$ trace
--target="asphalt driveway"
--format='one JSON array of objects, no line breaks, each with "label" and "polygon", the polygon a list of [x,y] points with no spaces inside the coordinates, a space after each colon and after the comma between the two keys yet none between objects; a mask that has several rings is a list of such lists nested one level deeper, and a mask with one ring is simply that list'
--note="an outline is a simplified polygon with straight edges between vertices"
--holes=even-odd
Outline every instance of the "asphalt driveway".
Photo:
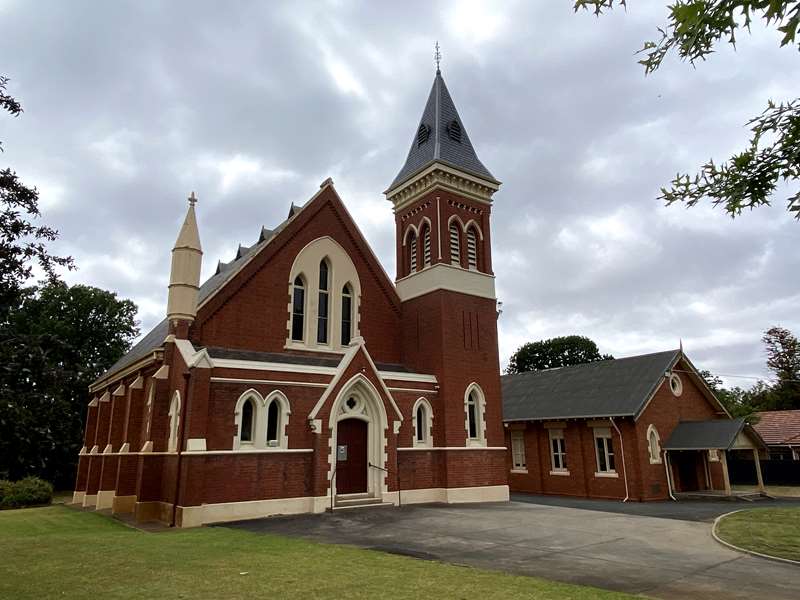
[{"label": "asphalt driveway", "polygon": [[[342,543],[416,557],[509,572],[663,598],[731,599],[739,598],[797,599],[800,586],[800,567],[758,558],[732,551],[715,542],[710,535],[710,524],[703,519],[685,520],[514,501],[507,503],[456,505],[421,505],[398,508],[370,508],[326,514],[268,518],[224,525],[260,533],[275,533],[331,543]],[[728,504],[730,511],[742,506]]]}]

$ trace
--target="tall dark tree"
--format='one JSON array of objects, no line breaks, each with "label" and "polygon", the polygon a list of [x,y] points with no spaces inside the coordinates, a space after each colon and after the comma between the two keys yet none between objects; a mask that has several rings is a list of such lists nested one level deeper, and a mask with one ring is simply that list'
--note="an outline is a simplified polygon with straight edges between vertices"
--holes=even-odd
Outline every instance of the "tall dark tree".
[{"label": "tall dark tree", "polygon": [[[719,165],[710,159],[695,176],[678,173],[668,188],[662,188],[660,198],[669,205],[680,201],[691,207],[704,198],[710,198],[713,204],[722,206],[733,218],[744,210],[769,204],[778,184],[783,181],[800,182],[800,99],[790,99],[780,103],[769,101],[763,113],[747,122],[752,134],[748,147]],[[668,6],[668,23],[658,29],[659,37],[656,41],[646,41],[639,52],[646,75],[656,71],[670,52],[675,51],[681,59],[695,65],[711,54],[718,43],[735,45],[737,34],[744,30],[749,31],[753,20],[758,19],[782,33],[781,46],[800,44],[796,34],[800,31],[800,0],[674,0]],[[626,0],[574,0],[574,10],[587,9],[599,15],[615,6],[626,6]],[[800,220],[800,190],[788,198],[787,207]]]},{"label": "tall dark tree", "polygon": [[571,335],[523,344],[510,358],[506,373],[511,374],[529,371],[534,371],[579,364],[614,358],[610,355],[602,355],[594,341],[585,336]]},{"label": "tall dark tree", "polygon": [[135,321],[136,307],[132,301],[118,299],[114,293],[83,285],[67,286],[59,281],[28,292],[20,306],[11,309],[8,320],[17,340],[4,353],[16,377],[4,379],[0,397],[9,401],[0,403],[0,472],[15,479],[32,473],[41,476],[61,487],[72,483],[78,453],[80,449],[88,399],[87,388],[125,352],[139,332]]},{"label": "tall dark tree", "polygon": [[766,331],[762,338],[767,354],[767,367],[775,374],[776,382],[772,388],[773,410],[783,410],[800,409],[800,340],[790,331],[779,326],[775,326]]},{"label": "tall dark tree", "polygon": [[[130,301],[118,299],[108,292],[83,286],[68,287],[59,281],[58,270],[74,268],[72,258],[53,255],[48,246],[59,237],[56,230],[36,222],[41,216],[38,206],[39,195],[37,188],[26,186],[10,168],[0,170],[0,478],[41,475],[60,485],[71,484],[86,409],[88,384],[114,362],[129,346],[138,331],[133,319],[136,309]],[[22,105],[6,91],[8,78],[0,76],[0,108],[15,117],[22,113]],[[29,287],[37,268],[44,276],[43,288]]]}]

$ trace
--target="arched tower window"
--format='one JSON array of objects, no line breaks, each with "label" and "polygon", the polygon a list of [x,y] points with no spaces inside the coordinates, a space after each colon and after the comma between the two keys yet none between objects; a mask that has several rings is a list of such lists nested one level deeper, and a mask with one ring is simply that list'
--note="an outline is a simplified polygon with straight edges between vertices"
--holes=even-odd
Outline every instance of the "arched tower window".
[{"label": "arched tower window", "polygon": [[242,406],[242,412],[240,430],[240,442],[245,443],[252,443],[254,439],[255,411],[255,405],[253,399],[247,399]]},{"label": "arched tower window", "polygon": [[465,399],[467,446],[483,446],[486,444],[484,419],[485,399],[481,389],[475,382],[466,388]]},{"label": "arched tower window", "polygon": [[478,252],[477,235],[474,227],[470,227],[467,232],[467,250],[468,268],[475,271],[478,267]]},{"label": "arched tower window", "polygon": [[291,339],[297,341],[302,341],[304,338],[304,324],[305,302],[305,286],[302,277],[298,275],[295,279],[293,285]]},{"label": "arched tower window", "polygon": [[417,268],[417,238],[415,232],[411,231],[409,234],[408,242],[409,248],[409,274],[416,272]]},{"label": "arched tower window", "polygon": [[460,245],[460,230],[457,222],[454,221],[450,223],[449,229],[450,249],[450,256],[451,264],[461,266]]},{"label": "arched tower window", "polygon": [[467,406],[468,430],[469,439],[478,439],[478,402],[474,391],[469,394]]},{"label": "arched tower window", "polygon": [[433,412],[431,406],[425,398],[419,398],[414,406],[412,419],[413,429],[413,444],[416,446],[432,446],[432,426]]},{"label": "arched tower window", "polygon": [[654,425],[650,424],[648,428],[647,433],[649,460],[650,464],[661,464],[661,454],[660,437]]},{"label": "arched tower window", "polygon": [[323,259],[320,263],[319,268],[318,314],[317,331],[317,342],[321,344],[326,344],[328,340],[329,304],[329,266],[327,260]]},{"label": "arched tower window", "polygon": [[266,439],[267,446],[279,446],[280,417],[280,405],[278,400],[273,398],[269,403],[267,410]]},{"label": "arched tower window", "polygon": [[353,294],[350,284],[345,284],[342,289],[341,312],[341,345],[346,347],[350,343],[352,335],[352,320]]},{"label": "arched tower window", "polygon": [[431,230],[429,225],[425,224],[422,229],[421,238],[422,236],[423,252],[423,267],[431,266]]}]

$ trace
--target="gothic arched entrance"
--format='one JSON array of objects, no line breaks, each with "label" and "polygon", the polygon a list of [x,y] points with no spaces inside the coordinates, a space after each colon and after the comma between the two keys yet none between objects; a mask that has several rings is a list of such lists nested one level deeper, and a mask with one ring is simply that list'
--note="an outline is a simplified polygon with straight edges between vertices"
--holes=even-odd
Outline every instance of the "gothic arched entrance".
[{"label": "gothic arched entrance", "polygon": [[337,461],[336,465],[337,481],[337,493],[342,494],[367,493],[368,464],[367,449],[368,441],[368,422],[357,418],[346,418],[338,422],[337,431]]}]

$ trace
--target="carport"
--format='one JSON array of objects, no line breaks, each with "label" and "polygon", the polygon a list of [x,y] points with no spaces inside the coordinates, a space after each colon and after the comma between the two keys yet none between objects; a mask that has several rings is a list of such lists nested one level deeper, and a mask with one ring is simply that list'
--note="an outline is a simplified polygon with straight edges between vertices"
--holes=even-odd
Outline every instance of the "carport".
[{"label": "carport", "polygon": [[766,446],[756,431],[742,418],[730,420],[726,419],[702,421],[680,422],[662,447],[665,453],[670,494],[674,499],[690,496],[733,496],[728,468],[728,457],[731,453],[752,452],[759,492],[764,493],[764,486],[760,463],[760,451],[766,450]]}]

